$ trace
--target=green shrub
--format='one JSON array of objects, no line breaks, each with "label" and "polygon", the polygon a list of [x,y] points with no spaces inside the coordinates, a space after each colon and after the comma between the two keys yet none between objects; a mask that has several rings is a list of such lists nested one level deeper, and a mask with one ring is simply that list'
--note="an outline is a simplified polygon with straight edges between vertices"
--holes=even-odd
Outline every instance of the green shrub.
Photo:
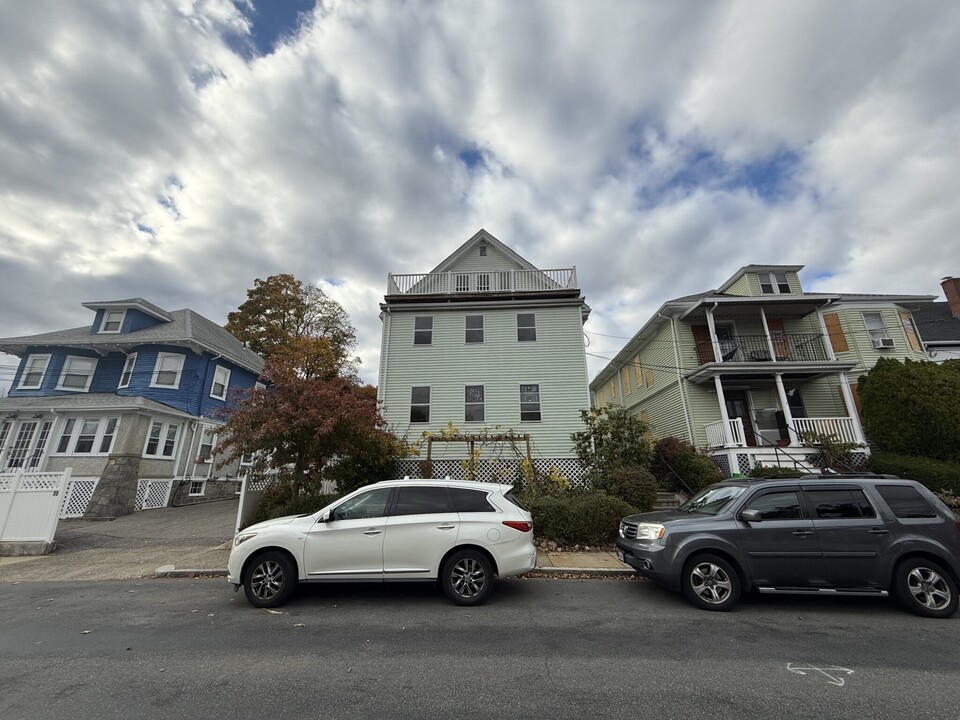
[{"label": "green shrub", "polygon": [[871,456],[870,467],[873,472],[891,474],[904,478],[916,480],[935,492],[946,490],[956,493],[960,493],[960,464],[936,460],[928,458],[901,455],[884,451],[875,450]]},{"label": "green shrub", "polygon": [[304,493],[296,500],[291,499],[290,479],[279,479],[270,486],[261,497],[257,505],[251,524],[288,515],[297,515],[313,513],[336,499],[339,495],[326,495],[318,493]]},{"label": "green shrub", "polygon": [[594,489],[604,492],[627,503],[641,512],[646,512],[652,510],[659,488],[658,482],[651,472],[643,468],[631,467],[613,469],[607,475],[597,478],[593,485]]},{"label": "green shrub", "polygon": [[795,477],[803,472],[794,469],[779,467],[758,466],[753,468],[749,473],[749,477],[760,478]]},{"label": "green shrub", "polygon": [[709,458],[690,443],[675,437],[666,437],[659,440],[654,447],[654,458],[651,468],[661,487],[688,493],[694,493],[709,485],[723,480],[723,474]]},{"label": "green shrub", "polygon": [[556,541],[559,545],[602,545],[615,543],[621,518],[637,512],[636,508],[621,500],[599,491],[573,492],[558,496],[543,496],[524,501],[533,516],[534,531],[539,538]]}]

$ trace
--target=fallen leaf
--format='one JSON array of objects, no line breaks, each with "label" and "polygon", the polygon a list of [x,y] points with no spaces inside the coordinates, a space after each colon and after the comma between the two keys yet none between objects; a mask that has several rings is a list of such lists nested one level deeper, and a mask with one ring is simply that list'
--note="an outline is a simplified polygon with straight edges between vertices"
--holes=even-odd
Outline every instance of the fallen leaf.
[{"label": "fallen leaf", "polygon": [[82,633],[80,634],[90,634],[91,632],[91,630],[85,630],[80,632]]},{"label": "fallen leaf", "polygon": [[298,623],[294,624],[294,627],[305,627],[305,624],[303,623]]},{"label": "fallen leaf", "polygon": [[275,614],[285,614],[281,611],[278,611],[270,609],[265,608],[265,609],[268,613]]}]

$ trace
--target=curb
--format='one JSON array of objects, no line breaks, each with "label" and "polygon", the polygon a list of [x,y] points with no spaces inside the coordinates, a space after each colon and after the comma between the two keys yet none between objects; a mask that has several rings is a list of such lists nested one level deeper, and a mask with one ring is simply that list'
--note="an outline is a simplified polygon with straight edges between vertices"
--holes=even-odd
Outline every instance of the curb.
[{"label": "curb", "polygon": [[[598,577],[623,576],[631,576],[636,574],[633,569],[611,568],[586,568],[549,566],[545,567],[537,566],[530,573],[545,575],[566,575],[570,574],[587,575]],[[205,569],[178,569],[170,565],[157,568],[154,574],[154,578],[182,578],[205,577],[227,577],[227,568]]]}]

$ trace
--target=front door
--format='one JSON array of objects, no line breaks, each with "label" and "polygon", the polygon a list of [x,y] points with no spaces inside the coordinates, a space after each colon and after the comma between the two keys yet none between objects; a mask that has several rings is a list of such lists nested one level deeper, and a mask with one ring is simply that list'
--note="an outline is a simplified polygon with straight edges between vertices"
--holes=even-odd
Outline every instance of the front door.
[{"label": "front door", "polygon": [[742,390],[732,391],[725,390],[724,395],[728,417],[732,420],[739,417],[742,421],[744,433],[744,440],[747,446],[753,447],[757,445],[756,437],[751,418],[747,392]]}]

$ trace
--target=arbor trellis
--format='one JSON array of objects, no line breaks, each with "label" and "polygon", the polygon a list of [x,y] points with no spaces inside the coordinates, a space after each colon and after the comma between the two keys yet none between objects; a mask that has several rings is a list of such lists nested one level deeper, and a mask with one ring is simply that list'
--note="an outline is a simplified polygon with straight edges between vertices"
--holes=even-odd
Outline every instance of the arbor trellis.
[{"label": "arbor trellis", "polygon": [[476,479],[479,462],[479,453],[476,448],[478,443],[482,447],[496,443],[508,443],[513,450],[516,457],[522,457],[516,445],[519,441],[523,441],[525,445],[525,461],[532,467],[532,454],[531,435],[524,433],[502,432],[493,434],[485,433],[466,434],[457,432],[442,432],[438,435],[428,434],[425,437],[427,447],[426,462],[428,467],[432,467],[433,443],[467,443],[469,451],[469,458],[465,463],[465,469],[470,480]]}]

